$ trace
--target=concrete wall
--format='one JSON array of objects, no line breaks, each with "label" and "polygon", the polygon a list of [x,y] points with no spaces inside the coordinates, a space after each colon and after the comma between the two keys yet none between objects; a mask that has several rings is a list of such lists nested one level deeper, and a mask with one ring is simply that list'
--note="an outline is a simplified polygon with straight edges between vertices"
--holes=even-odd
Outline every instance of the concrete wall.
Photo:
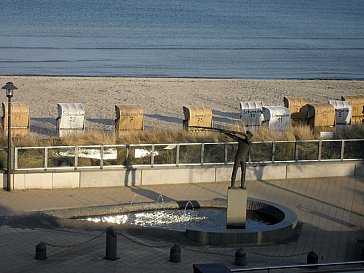
[{"label": "concrete wall", "polygon": [[141,185],[141,170],[127,170],[123,169],[117,170],[98,170],[82,171],[80,172],[79,185],[80,188],[93,187],[109,187],[124,186]]},{"label": "concrete wall", "polygon": [[[142,169],[142,185],[167,184],[193,183],[214,182],[216,181],[216,167],[192,167],[188,168],[182,167],[172,168],[165,169],[158,168]],[[225,182],[226,180],[220,180]]]},{"label": "concrete wall", "polygon": [[355,162],[343,163],[334,163],[330,162],[325,164],[321,163],[317,164],[313,163],[309,164],[303,164],[287,165],[286,178],[307,178],[324,177],[347,176],[355,176],[356,164]]},{"label": "concrete wall", "polygon": [[[191,166],[169,167],[147,167],[129,170],[123,169],[113,169],[93,170],[87,169],[67,171],[38,171],[26,172],[16,171],[12,176],[12,189],[17,190],[42,189],[78,188],[97,187],[108,187],[149,185],[214,182],[230,181],[232,165],[216,165],[212,166]],[[253,180],[282,179],[303,178],[334,177],[341,176],[355,176],[364,175],[364,161],[344,161],[342,162],[288,163],[284,164],[254,164],[247,167],[246,180]],[[0,177],[4,190],[6,187],[6,172]],[[236,179],[240,180],[240,168]]]}]

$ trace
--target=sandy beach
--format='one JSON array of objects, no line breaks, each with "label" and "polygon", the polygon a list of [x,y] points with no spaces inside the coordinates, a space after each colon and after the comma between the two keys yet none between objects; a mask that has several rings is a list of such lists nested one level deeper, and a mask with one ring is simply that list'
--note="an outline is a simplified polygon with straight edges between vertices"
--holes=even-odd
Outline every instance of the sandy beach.
[{"label": "sandy beach", "polygon": [[[213,118],[215,123],[234,123],[238,121],[241,101],[253,101],[260,100],[266,105],[283,105],[283,97],[288,96],[305,97],[312,103],[326,102],[330,99],[339,99],[344,95],[364,95],[364,81],[324,80],[255,80],[172,78],[135,78],[113,77],[59,77],[37,76],[0,76],[0,82],[4,84],[9,81],[13,82],[18,88],[14,93],[13,101],[23,102],[30,106],[31,126],[31,132],[44,135],[54,135],[55,131],[57,112],[57,103],[77,102],[83,104],[86,114],[86,128],[105,129],[110,130],[114,129],[115,105],[126,104],[136,104],[144,109],[146,129],[157,126],[165,128],[180,127],[184,118],[181,106],[207,106],[213,110]],[[4,89],[1,97],[3,102],[7,101]]]}]

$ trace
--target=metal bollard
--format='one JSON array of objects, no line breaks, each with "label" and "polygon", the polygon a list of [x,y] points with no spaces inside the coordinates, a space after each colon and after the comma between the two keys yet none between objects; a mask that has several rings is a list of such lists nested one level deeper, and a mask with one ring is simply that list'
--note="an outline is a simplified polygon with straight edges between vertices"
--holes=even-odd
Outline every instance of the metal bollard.
[{"label": "metal bollard", "polygon": [[172,262],[176,262],[176,263],[181,261],[181,248],[176,244],[175,244],[171,247],[170,252],[170,261]]},{"label": "metal bollard", "polygon": [[235,261],[234,263],[235,265],[244,266],[247,264],[246,261],[246,254],[242,248],[238,249],[235,253]]},{"label": "metal bollard", "polygon": [[307,264],[318,264],[318,255],[314,252],[312,251],[308,253],[307,258]]},{"label": "metal bollard", "polygon": [[47,259],[46,252],[46,244],[43,242],[40,243],[36,245],[36,250],[35,259],[38,260],[43,260]]},{"label": "metal bollard", "polygon": [[117,254],[117,235],[115,231],[114,231],[112,227],[108,227],[106,230],[106,254],[105,259],[113,261],[117,259],[120,259],[116,256]]}]

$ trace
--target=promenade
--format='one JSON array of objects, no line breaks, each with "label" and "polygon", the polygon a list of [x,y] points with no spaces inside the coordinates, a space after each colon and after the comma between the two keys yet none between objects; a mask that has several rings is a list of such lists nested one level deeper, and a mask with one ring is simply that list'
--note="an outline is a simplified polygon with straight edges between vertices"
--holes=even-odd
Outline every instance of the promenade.
[{"label": "promenade", "polygon": [[[226,199],[228,183],[208,183],[175,185],[169,184],[138,187],[98,188],[63,190],[0,191],[0,272],[109,272],[184,273],[193,272],[192,264],[200,263],[223,263],[231,269],[273,265],[305,264],[308,252],[313,251],[319,255],[319,263],[351,261],[360,259],[359,251],[356,240],[364,237],[364,176],[344,177],[309,179],[250,181],[246,183],[250,197],[266,200],[287,206],[297,213],[299,220],[299,228],[296,236],[288,241],[281,244],[257,247],[245,247],[247,266],[234,266],[234,253],[240,247],[203,247],[190,244],[181,245],[182,257],[180,264],[169,262],[169,253],[173,243],[156,239],[118,235],[118,260],[114,261],[105,260],[105,235],[97,231],[76,230],[49,228],[34,228],[5,225],[5,218],[45,210],[110,205],[134,202],[154,202],[161,194],[164,200],[211,200]],[[58,246],[47,246],[47,261],[34,260],[36,245],[41,241]]]}]

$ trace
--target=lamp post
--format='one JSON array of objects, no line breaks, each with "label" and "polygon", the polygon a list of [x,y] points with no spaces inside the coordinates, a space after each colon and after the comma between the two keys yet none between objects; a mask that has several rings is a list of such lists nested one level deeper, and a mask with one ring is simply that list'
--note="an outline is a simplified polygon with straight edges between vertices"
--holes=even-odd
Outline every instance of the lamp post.
[{"label": "lamp post", "polygon": [[8,99],[8,118],[7,116],[8,126],[7,145],[8,149],[7,154],[8,158],[7,159],[7,191],[11,191],[11,152],[12,154],[11,147],[11,99],[13,96],[13,90],[18,89],[12,82],[7,82],[5,86],[1,88],[6,90],[6,95]]}]

